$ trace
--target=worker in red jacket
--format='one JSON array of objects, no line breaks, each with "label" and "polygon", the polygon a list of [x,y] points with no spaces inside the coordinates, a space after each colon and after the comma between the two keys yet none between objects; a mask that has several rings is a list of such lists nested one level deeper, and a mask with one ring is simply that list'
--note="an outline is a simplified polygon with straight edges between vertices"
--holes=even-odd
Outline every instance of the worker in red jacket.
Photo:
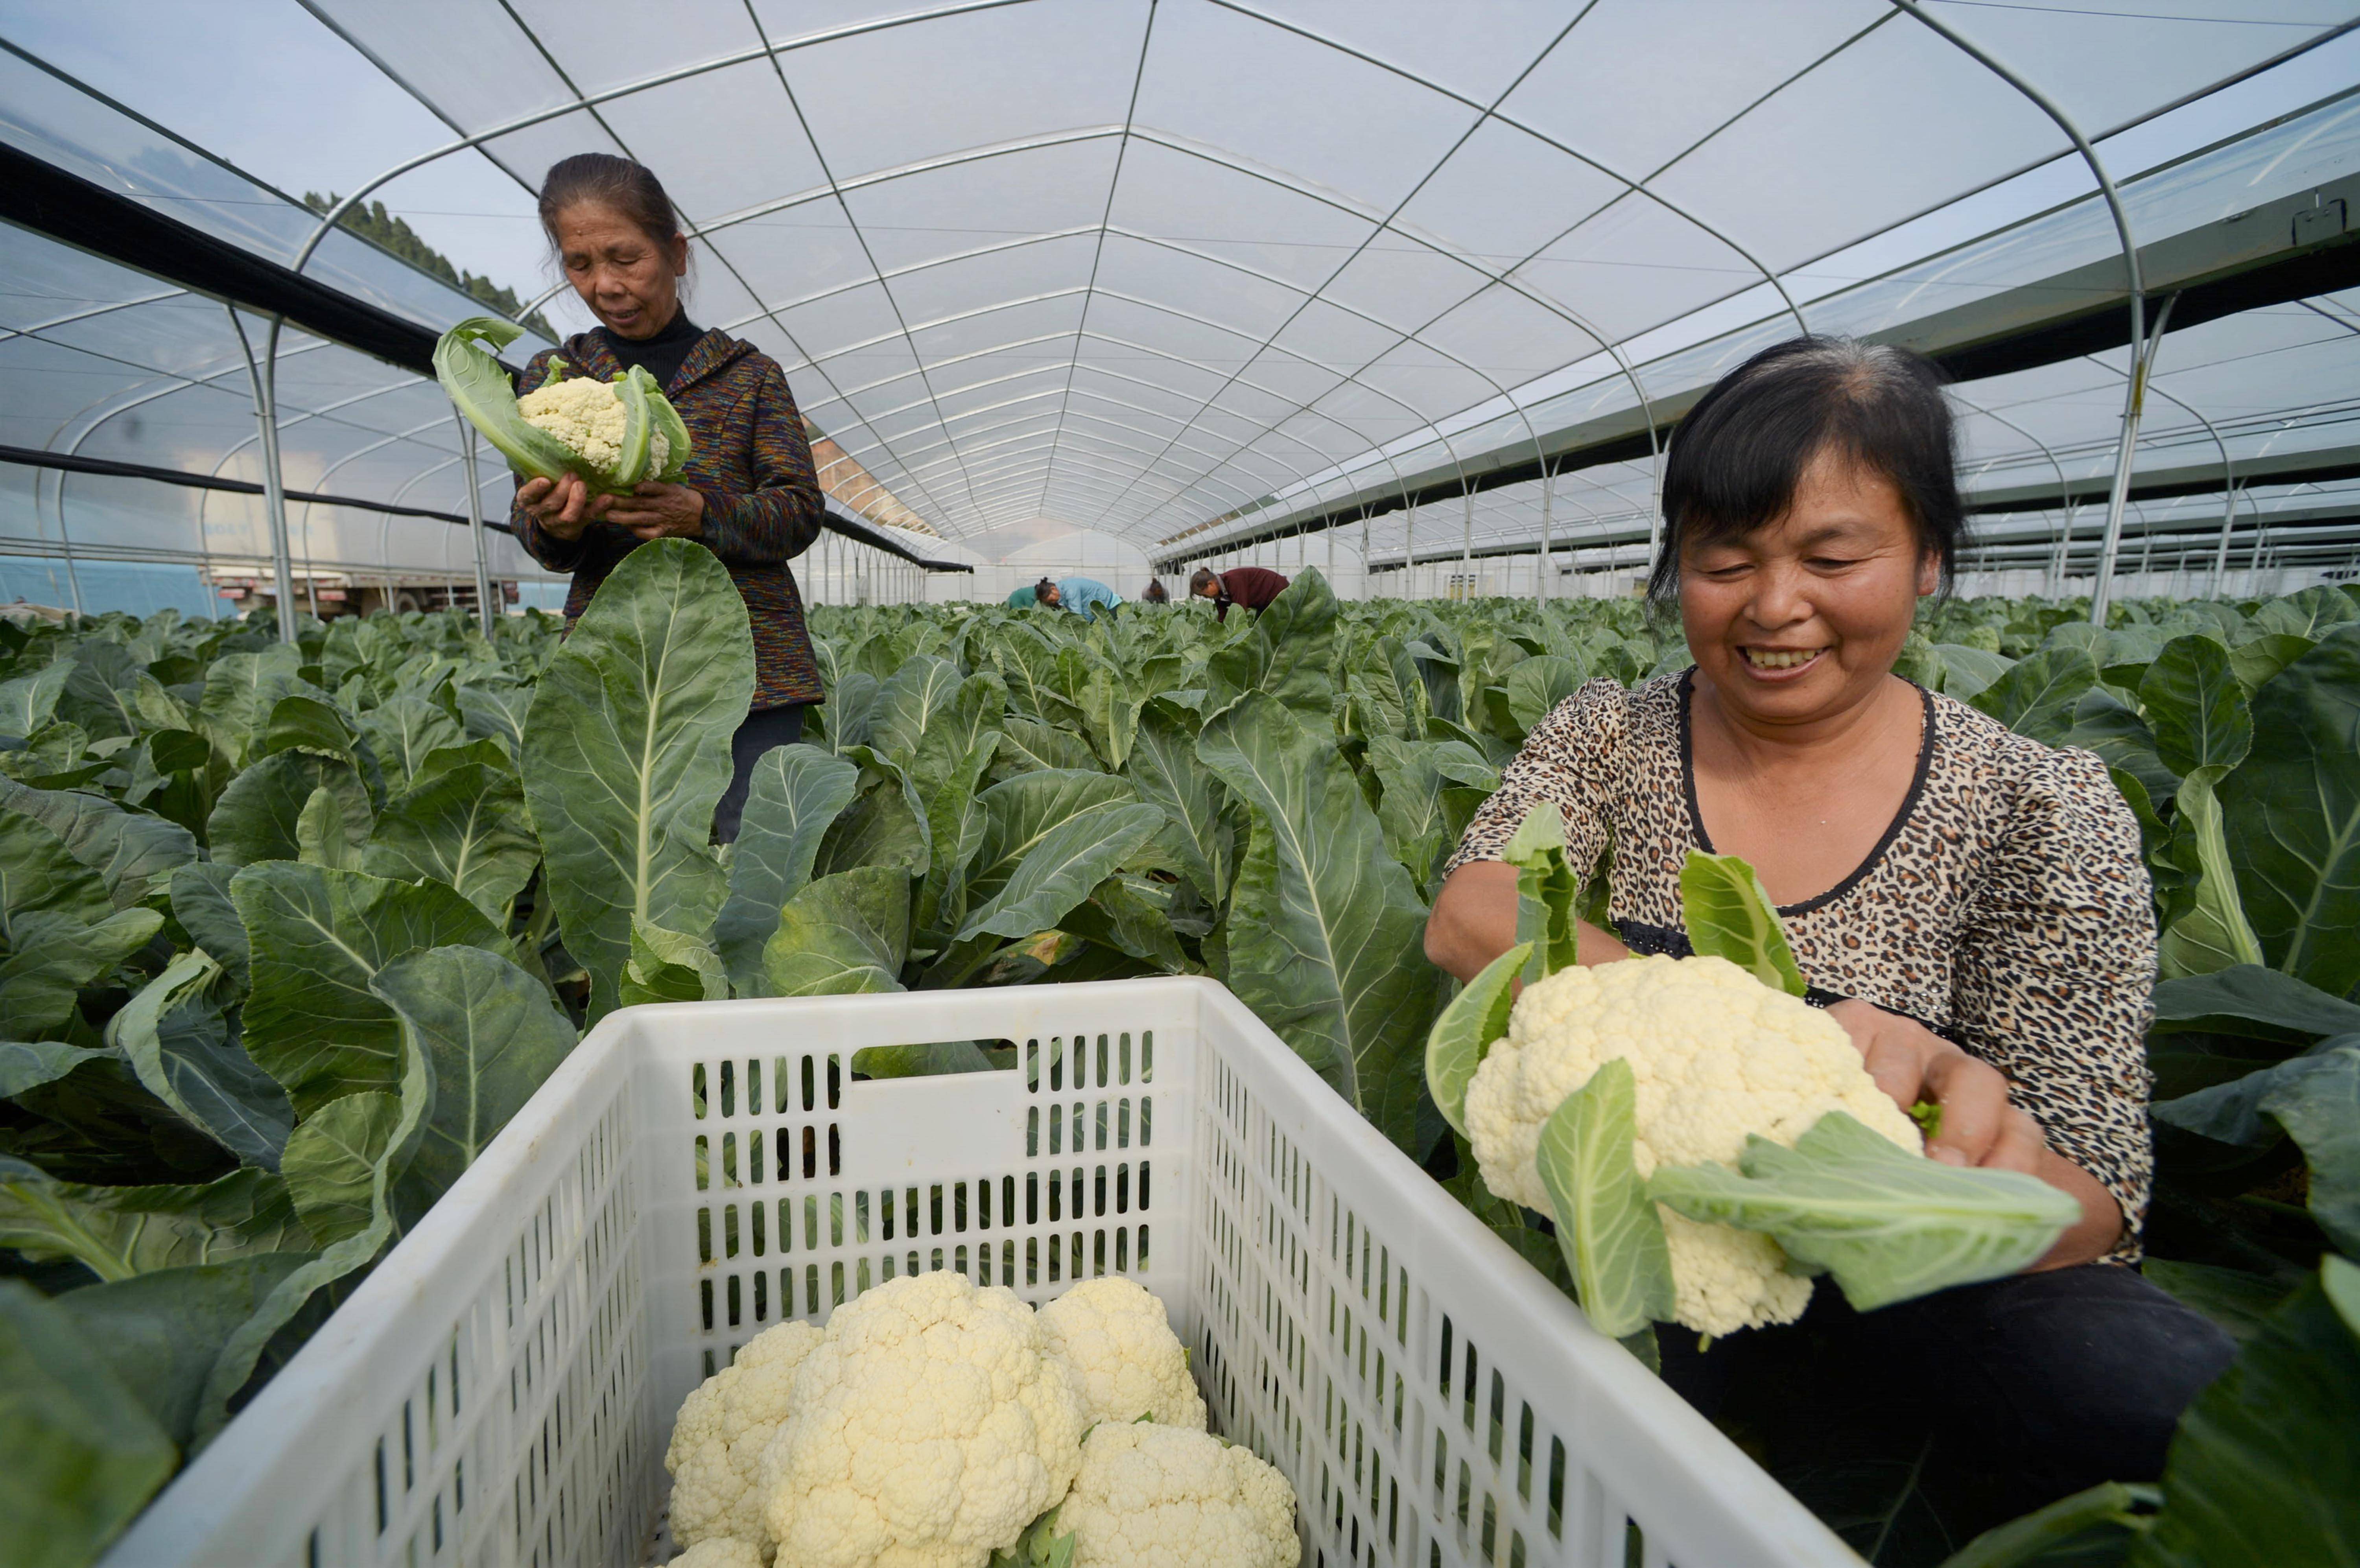
[{"label": "worker in red jacket", "polygon": [[1214,600],[1218,618],[1225,621],[1228,610],[1232,604],[1259,613],[1267,607],[1288,585],[1289,578],[1273,571],[1252,566],[1241,566],[1218,573],[1207,568],[1198,568],[1191,577],[1190,594]]}]

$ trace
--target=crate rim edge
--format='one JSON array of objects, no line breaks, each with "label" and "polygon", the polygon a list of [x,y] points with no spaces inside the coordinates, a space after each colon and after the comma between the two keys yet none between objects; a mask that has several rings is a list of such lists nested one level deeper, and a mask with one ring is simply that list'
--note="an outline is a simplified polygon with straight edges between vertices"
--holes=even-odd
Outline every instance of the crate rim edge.
[{"label": "crate rim edge", "polygon": [[[586,1033],[466,1171],[259,1393],[153,1499],[100,1560],[99,1568],[143,1568],[149,1561],[214,1561],[170,1555],[187,1544],[206,1552],[230,1538],[258,1561],[291,1546],[281,1523],[240,1516],[251,1482],[340,1416],[331,1402],[351,1357],[386,1354],[422,1295],[453,1293],[448,1266],[459,1262],[470,1286],[503,1265],[497,1254],[465,1264],[465,1235],[475,1214],[504,1194],[508,1179],[535,1161],[548,1118],[535,1105],[569,1099],[600,1073],[617,1072],[638,1028],[719,1010],[796,1012],[813,1004],[838,1007],[851,997],[831,996],[650,1004],[615,1009]],[[1798,1551],[1854,1555],[1821,1520],[1622,1348],[1592,1327],[1575,1303],[1448,1193],[1372,1125],[1347,1107],[1346,1114],[1290,1130],[1299,1153],[1341,1142],[1362,1155],[1398,1211],[1424,1210],[1440,1245],[1490,1257],[1501,1266],[1496,1292],[1533,1330],[1523,1346],[1572,1360],[1580,1377],[1601,1387],[1661,1455],[1718,1449],[1734,1462],[1717,1481],[1715,1509],[1748,1516],[1757,1530],[1771,1523]],[[1207,976],[1173,975],[1022,987],[986,987],[874,994],[858,999],[878,1008],[927,1015],[973,996],[1001,1005],[1037,997],[1044,1014],[1063,996],[1178,993],[1274,1042],[1273,1069],[1306,1094],[1334,1096],[1336,1091],[1222,984]],[[440,1348],[410,1353],[402,1382],[432,1366]],[[1630,1467],[1637,1443],[1612,1455],[1617,1467]],[[1693,1491],[1693,1478],[1669,1474],[1659,1478]],[[389,1267],[405,1251],[413,1268]]]}]

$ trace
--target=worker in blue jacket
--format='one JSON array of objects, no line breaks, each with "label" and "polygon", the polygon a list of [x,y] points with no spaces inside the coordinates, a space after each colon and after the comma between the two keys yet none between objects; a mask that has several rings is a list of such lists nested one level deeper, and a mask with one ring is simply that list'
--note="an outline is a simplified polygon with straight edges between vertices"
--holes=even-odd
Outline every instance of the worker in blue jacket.
[{"label": "worker in blue jacket", "polygon": [[1067,609],[1095,620],[1098,606],[1110,608],[1124,602],[1110,587],[1097,580],[1083,576],[1069,576],[1056,583],[1057,594],[1056,602]]}]

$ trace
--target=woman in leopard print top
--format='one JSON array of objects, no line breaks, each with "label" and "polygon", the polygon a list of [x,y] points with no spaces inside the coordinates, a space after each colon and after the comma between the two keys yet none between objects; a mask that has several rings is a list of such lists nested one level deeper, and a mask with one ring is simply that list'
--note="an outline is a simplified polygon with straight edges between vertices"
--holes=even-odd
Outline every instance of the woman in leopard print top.
[{"label": "woman in leopard print top", "polygon": [[[1667,535],[1650,585],[1659,603],[1677,603],[1695,665],[1630,690],[1594,681],[1537,724],[1467,832],[1428,922],[1428,955],[1464,980],[1515,942],[1516,875],[1496,857],[1535,804],[1557,804],[1576,864],[1610,866],[1612,931],[1583,926],[1579,962],[1691,951],[1682,926],[1678,874],[1690,849],[1741,855],[1776,901],[1812,998],[1846,1028],[1880,1085],[1905,1107],[1929,1097],[1944,1110],[1933,1158],[2034,1174],[2077,1200],[2082,1216],[2027,1273],[1856,1316],[1821,1290],[1803,1331],[1838,1339],[1818,1364],[1870,1379],[1865,1399],[1932,1409],[1982,1477],[2005,1473],[2024,1508],[2103,1480],[2153,1479],[2184,1404],[2231,1356],[2229,1340],[2135,1272],[2151,1169],[2144,1045],[2157,938],[2137,823],[2095,756],[2045,746],[1891,673],[1916,608],[1948,575],[1961,528],[1950,411],[1931,366],[1903,351],[1808,337],[1766,351],[1726,376],[1689,413],[1673,441],[1663,485]],[[1667,1343],[1666,1376],[1692,1395],[1780,1331],[1746,1335],[1702,1377],[1694,1353]],[[1928,1399],[1927,1368],[1939,1368],[1940,1398]]]}]

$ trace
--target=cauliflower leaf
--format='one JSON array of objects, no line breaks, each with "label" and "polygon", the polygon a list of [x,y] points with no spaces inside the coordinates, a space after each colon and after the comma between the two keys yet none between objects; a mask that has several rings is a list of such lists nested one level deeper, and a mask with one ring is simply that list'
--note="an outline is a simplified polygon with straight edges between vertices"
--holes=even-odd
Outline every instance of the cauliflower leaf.
[{"label": "cauliflower leaf", "polygon": [[1466,1137],[1465,1101],[1467,1089],[1491,1044],[1507,1032],[1513,995],[1511,987],[1535,950],[1533,942],[1518,942],[1489,964],[1450,1001],[1429,1031],[1426,1064],[1429,1088],[1436,1104],[1453,1130]]},{"label": "cauliflower leaf", "polygon": [[1722,957],[1745,970],[1765,985],[1798,998],[1808,990],[1774,905],[1751,866],[1739,856],[1690,851],[1680,876],[1682,915],[1690,942],[1699,955]]},{"label": "cauliflower leaf", "polygon": [[1568,1095],[1543,1126],[1535,1163],[1550,1198],[1558,1242],[1576,1283],[1578,1302],[1595,1327],[1611,1337],[1624,1338],[1675,1312],[1676,1293],[1666,1229],[1634,1166],[1636,1082],[1628,1058],[1608,1061],[1581,1089]]},{"label": "cauliflower leaf", "polygon": [[1908,1151],[1841,1111],[1830,1111],[1789,1149],[1760,1136],[1749,1136],[1736,1172],[1718,1164],[1659,1170],[1647,1184],[1648,1196],[1690,1220],[1741,1227],[1772,1236],[1790,1259],[1812,1272],[1831,1274],[1855,1309],[1865,1311],[1950,1288],[2014,1274],[2043,1256],[2080,1212],[2071,1197],[2027,1174],[1950,1166]]}]

